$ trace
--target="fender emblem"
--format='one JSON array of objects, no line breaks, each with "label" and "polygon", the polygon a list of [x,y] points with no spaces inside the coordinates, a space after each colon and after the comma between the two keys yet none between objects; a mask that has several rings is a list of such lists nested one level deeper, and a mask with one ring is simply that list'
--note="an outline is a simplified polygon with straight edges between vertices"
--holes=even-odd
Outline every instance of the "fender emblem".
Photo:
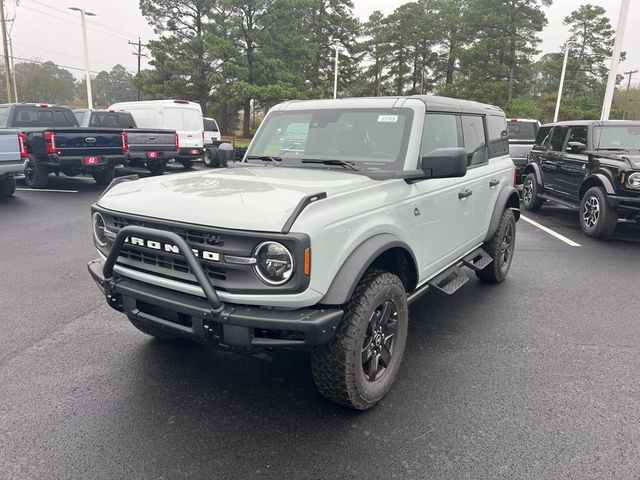
[{"label": "fender emblem", "polygon": [[414,216],[416,217],[421,215],[421,213],[419,209],[417,208],[419,207],[415,207],[413,211]]}]

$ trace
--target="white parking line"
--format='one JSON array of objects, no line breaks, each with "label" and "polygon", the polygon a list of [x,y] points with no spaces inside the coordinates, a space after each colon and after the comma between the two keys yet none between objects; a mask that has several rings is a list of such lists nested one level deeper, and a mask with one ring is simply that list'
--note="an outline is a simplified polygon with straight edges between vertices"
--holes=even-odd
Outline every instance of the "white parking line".
[{"label": "white parking line", "polygon": [[79,191],[75,190],[67,190],[45,189],[40,189],[20,188],[16,188],[17,191],[36,192],[45,192],[66,193],[79,193]]},{"label": "white parking line", "polygon": [[562,235],[545,226],[540,224],[529,218],[521,214],[520,218],[543,231],[556,238],[573,247],[580,247],[581,245]]}]

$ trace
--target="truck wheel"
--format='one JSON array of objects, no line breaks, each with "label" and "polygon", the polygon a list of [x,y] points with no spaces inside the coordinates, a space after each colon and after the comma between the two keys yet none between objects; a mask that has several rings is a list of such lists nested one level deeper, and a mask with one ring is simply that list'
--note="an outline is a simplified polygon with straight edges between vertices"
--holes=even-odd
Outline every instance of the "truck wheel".
[{"label": "truck wheel", "polygon": [[165,172],[166,168],[166,162],[156,162],[152,163],[147,163],[147,167],[151,174],[155,176],[156,175],[161,175]]},{"label": "truck wheel", "polygon": [[580,209],[580,226],[585,235],[594,238],[602,239],[611,235],[614,231],[617,225],[618,217],[616,210],[609,205],[604,191],[602,187],[591,187],[584,195],[581,200]]},{"label": "truck wheel", "polygon": [[204,162],[207,167],[212,168],[220,167],[221,163],[217,149],[207,148],[204,155]]},{"label": "truck wheel", "polygon": [[538,211],[543,206],[544,200],[538,197],[538,188],[537,179],[534,173],[529,173],[525,178],[523,185],[522,197],[525,208],[530,211]]},{"label": "truck wheel", "polygon": [[92,175],[94,179],[97,184],[102,186],[106,186],[112,182],[114,178],[115,174],[115,168],[110,168],[101,171],[95,172]]},{"label": "truck wheel", "polygon": [[511,209],[506,209],[503,213],[494,236],[484,245],[484,249],[491,257],[494,260],[482,270],[475,273],[479,279],[488,283],[498,283],[503,281],[509,272],[512,261],[516,237],[516,223],[515,218]]},{"label": "truck wheel", "polygon": [[190,160],[186,160],[181,162],[184,168],[186,169],[190,169],[193,167],[194,163],[194,162]]},{"label": "truck wheel", "polygon": [[140,331],[146,334],[154,337],[161,340],[173,340],[179,337],[159,329],[152,326],[146,324],[140,321],[133,316],[127,315],[127,317],[132,324],[136,328]]},{"label": "truck wheel", "polygon": [[48,182],[48,172],[47,167],[36,162],[31,159],[28,159],[24,170],[25,182],[30,188],[43,188],[47,186]]},{"label": "truck wheel", "polygon": [[319,347],[312,353],[312,370],[314,382],[321,394],[332,401],[354,409],[365,410],[376,404],[388,391],[396,378],[405,348],[408,325],[408,308],[405,290],[399,278],[391,273],[375,270],[366,273],[356,288],[352,297],[345,308],[345,315],[333,339],[327,344]]},{"label": "truck wheel", "polygon": [[12,175],[8,175],[0,179],[0,198],[6,198],[11,197],[15,193],[16,185],[15,177]]}]

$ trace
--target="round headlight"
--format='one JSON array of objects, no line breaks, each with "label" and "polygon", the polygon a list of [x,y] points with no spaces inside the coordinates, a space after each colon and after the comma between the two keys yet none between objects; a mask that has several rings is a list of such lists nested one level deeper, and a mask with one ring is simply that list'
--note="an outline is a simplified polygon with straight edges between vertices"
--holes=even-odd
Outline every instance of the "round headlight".
[{"label": "round headlight", "polygon": [[94,237],[97,243],[101,246],[105,246],[107,242],[106,233],[105,235],[106,225],[103,216],[98,212],[93,213],[93,231]]},{"label": "round headlight", "polygon": [[256,262],[254,268],[256,273],[261,280],[270,285],[281,285],[288,281],[293,274],[294,268],[294,261],[292,256],[288,249],[280,243],[270,241],[261,243],[255,250],[254,255]]},{"label": "round headlight", "polygon": [[635,172],[637,173],[633,173],[629,176],[627,181],[629,186],[633,188],[640,188],[640,172]]}]

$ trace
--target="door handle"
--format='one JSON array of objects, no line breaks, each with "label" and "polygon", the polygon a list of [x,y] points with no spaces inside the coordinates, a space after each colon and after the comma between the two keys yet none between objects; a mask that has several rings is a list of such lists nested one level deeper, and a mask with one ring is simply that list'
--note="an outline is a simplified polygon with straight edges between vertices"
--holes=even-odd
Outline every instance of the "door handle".
[{"label": "door handle", "polygon": [[459,190],[458,197],[459,199],[463,199],[471,196],[473,192],[471,192],[473,191],[468,189],[464,189],[460,191]]},{"label": "door handle", "polygon": [[496,179],[492,179],[489,183],[489,184],[491,188],[495,187],[500,184],[500,180]]}]

